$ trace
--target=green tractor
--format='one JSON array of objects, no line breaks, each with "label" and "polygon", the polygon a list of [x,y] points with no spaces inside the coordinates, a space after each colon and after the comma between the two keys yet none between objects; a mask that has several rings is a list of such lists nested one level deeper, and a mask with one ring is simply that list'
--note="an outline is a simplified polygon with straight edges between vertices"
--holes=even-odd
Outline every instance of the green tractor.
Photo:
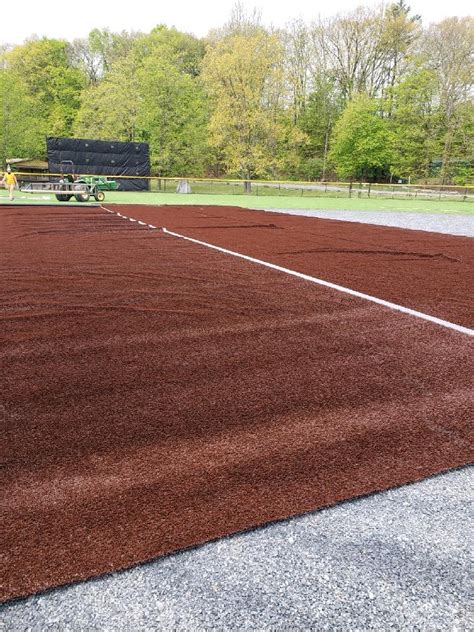
[{"label": "green tractor", "polygon": [[85,183],[89,185],[96,186],[99,191],[114,191],[118,189],[118,186],[116,180],[109,180],[108,178],[101,176],[83,176],[76,181],[78,182]]},{"label": "green tractor", "polygon": [[95,200],[101,202],[105,199],[105,190],[117,190],[117,183],[113,180],[108,180],[104,177],[88,176],[76,177],[75,167],[73,161],[62,161],[60,166],[61,170],[61,177],[55,189],[56,193],[56,199],[59,201],[68,201],[74,196],[78,202],[87,202],[93,196]]}]

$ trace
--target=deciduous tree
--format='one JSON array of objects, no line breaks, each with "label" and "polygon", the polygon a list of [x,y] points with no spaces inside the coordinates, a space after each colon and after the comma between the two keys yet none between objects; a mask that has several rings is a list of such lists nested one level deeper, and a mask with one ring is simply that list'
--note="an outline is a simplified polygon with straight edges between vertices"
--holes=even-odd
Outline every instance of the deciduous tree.
[{"label": "deciduous tree", "polygon": [[8,69],[15,82],[22,85],[22,89],[28,98],[39,124],[45,127],[48,133],[54,135],[67,135],[71,133],[76,114],[80,104],[81,92],[85,84],[84,75],[71,64],[69,53],[69,45],[66,41],[44,38],[42,39],[33,39],[20,46],[15,47],[13,51],[8,55],[7,62]]},{"label": "deciduous tree", "polygon": [[207,123],[208,117],[207,102],[203,89],[198,80],[186,72],[181,71],[172,63],[155,54],[147,58],[138,74],[141,92],[139,120],[144,139],[150,142],[152,163],[157,174],[168,176],[204,175],[207,159]]},{"label": "deciduous tree", "polygon": [[209,130],[211,145],[221,153],[227,171],[249,180],[254,177],[266,177],[278,167],[277,145],[280,132],[279,117],[284,88],[282,43],[278,36],[260,29],[253,33],[227,36],[209,48],[203,63],[203,78],[212,103],[212,109]]},{"label": "deciduous tree", "polygon": [[417,63],[410,73],[406,75],[400,83],[391,90],[390,98],[392,113],[390,127],[396,140],[394,145],[393,166],[394,171],[397,175],[405,177],[412,177],[420,176],[426,179],[430,174],[431,163],[438,155],[441,147],[440,138],[440,128],[441,118],[436,98],[437,92],[437,80],[434,72]]},{"label": "deciduous tree", "polygon": [[472,79],[474,75],[474,18],[468,17],[462,18],[452,17],[430,26],[423,43],[422,52],[425,58],[425,65],[436,73],[438,85],[438,97],[444,123],[441,177],[443,182],[448,181],[453,173],[453,159],[459,160],[461,156],[457,152],[460,142],[472,120],[473,113],[472,100]]},{"label": "deciduous tree", "polygon": [[388,174],[393,160],[393,137],[388,127],[387,120],[380,116],[380,110],[378,102],[364,94],[356,96],[349,102],[334,129],[330,155],[336,166],[338,174],[344,178],[356,178],[364,180],[368,180]]}]

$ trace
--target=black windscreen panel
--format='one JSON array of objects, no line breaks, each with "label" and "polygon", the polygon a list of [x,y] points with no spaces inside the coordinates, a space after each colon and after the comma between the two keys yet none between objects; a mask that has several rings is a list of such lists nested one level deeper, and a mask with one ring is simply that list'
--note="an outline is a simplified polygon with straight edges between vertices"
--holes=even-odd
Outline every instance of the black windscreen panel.
[{"label": "black windscreen panel", "polygon": [[[62,161],[73,161],[76,173],[85,175],[122,176],[150,176],[150,168],[149,145],[145,143],[95,140],[59,137],[47,137],[47,154],[50,173],[60,173]],[[131,177],[131,178],[117,180],[118,188],[125,191],[149,190],[149,180]]]}]

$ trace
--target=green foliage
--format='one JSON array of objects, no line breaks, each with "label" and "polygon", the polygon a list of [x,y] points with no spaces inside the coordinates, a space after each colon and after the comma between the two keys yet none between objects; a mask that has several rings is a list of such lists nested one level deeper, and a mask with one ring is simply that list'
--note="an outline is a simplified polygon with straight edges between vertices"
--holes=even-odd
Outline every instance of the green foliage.
[{"label": "green foliage", "polygon": [[334,129],[330,156],[336,166],[338,174],[344,178],[371,179],[389,173],[393,158],[393,137],[388,127],[387,120],[380,117],[378,102],[362,94],[357,96],[349,102]]},{"label": "green foliage", "polygon": [[43,38],[38,40],[31,40],[24,44],[15,48],[7,57],[8,67],[14,82],[20,85],[22,91],[26,94],[37,117],[45,126],[48,133],[55,135],[66,135],[71,133],[75,117],[80,104],[81,92],[85,84],[85,79],[81,72],[71,65],[68,55],[68,45],[66,41]]},{"label": "green foliage", "polygon": [[436,177],[448,184],[469,182],[473,148],[472,51],[474,40],[474,19],[449,18],[425,28],[403,0],[399,0],[385,7],[361,7],[351,12],[308,24],[299,19],[280,31],[264,28],[257,10],[249,15],[241,3],[235,6],[230,21],[204,39],[159,24],[147,34],[93,29],[87,38],[67,41],[37,37],[13,48],[0,44],[0,161],[8,157],[42,158],[45,152],[45,135],[62,135],[150,142],[153,170],[162,175],[227,175],[236,177],[323,180],[334,177],[334,168],[341,178],[376,179],[392,174],[413,179],[433,177],[433,165],[437,164]]},{"label": "green foliage", "polygon": [[174,28],[169,28],[163,25],[155,27],[148,38],[148,45],[152,47],[155,56],[160,55],[173,62],[177,69],[193,77],[197,77],[200,73],[202,61],[205,54],[205,45],[203,41],[190,34],[180,32]]},{"label": "green foliage", "polygon": [[298,122],[298,127],[306,134],[307,142],[301,149],[302,177],[308,180],[318,178],[325,179],[328,167],[328,157],[329,143],[333,128],[342,111],[343,103],[341,96],[335,89],[334,81],[325,77],[318,77],[304,110]]},{"label": "green foliage", "polygon": [[97,58],[101,69],[101,73],[104,74],[110,70],[113,64],[119,60],[127,57],[136,51],[137,44],[143,37],[141,34],[137,34],[124,32],[120,33],[114,33],[107,29],[96,29],[91,30],[88,39],[88,45],[91,54]]},{"label": "green foliage", "polygon": [[312,159],[304,156],[307,147],[310,141],[309,137],[299,126],[295,125],[291,112],[286,116],[282,116],[279,121],[279,133],[276,156],[278,163],[278,172],[273,171],[273,177],[281,176],[286,179],[292,179],[296,180],[301,179],[307,180],[314,179],[319,176],[320,170]]},{"label": "green foliage", "polygon": [[142,97],[139,110],[139,118],[141,129],[146,130],[143,137],[150,142],[152,163],[157,174],[164,175],[204,175],[206,163],[207,121],[207,104],[203,90],[198,81],[155,53],[146,59],[138,75]]},{"label": "green foliage", "polygon": [[41,123],[41,119],[35,113],[33,100],[26,92],[25,87],[10,70],[0,70],[0,169],[7,158],[27,156],[31,158],[38,158],[44,155],[44,136],[46,129]]},{"label": "green foliage", "polygon": [[437,85],[437,99],[442,122],[441,131],[441,136],[443,144],[442,157],[441,179],[444,184],[450,182],[453,175],[452,165],[461,157],[458,152],[463,143],[462,137],[466,128],[472,120],[472,79],[474,71],[473,51],[474,47],[474,18],[470,17],[462,18],[452,17],[430,26],[424,39],[421,53],[425,65],[435,73]]},{"label": "green foliage", "polygon": [[458,165],[454,172],[453,179],[454,184],[463,186],[467,184],[472,184],[474,181],[474,170],[472,166],[466,162],[466,163]]},{"label": "green foliage", "polygon": [[393,163],[393,170],[397,175],[405,177],[413,177],[417,175],[425,178],[429,176],[430,165],[435,156],[442,150],[439,138],[440,132],[440,114],[436,102],[436,78],[433,72],[425,68],[418,66],[411,73],[406,75],[402,82],[392,90],[391,97],[393,104],[393,113],[390,123],[396,142],[394,146]]},{"label": "green foliage", "polygon": [[389,86],[394,86],[400,75],[402,70],[401,65],[406,58],[412,44],[416,41],[420,34],[420,16],[416,15],[410,16],[410,7],[405,4],[404,0],[399,0],[387,6],[384,18],[381,43],[385,50],[387,58],[385,64],[387,75],[387,82]]},{"label": "green foliage", "polygon": [[88,88],[83,94],[81,106],[77,114],[74,132],[78,137],[113,139],[127,141],[143,140],[143,134],[138,126],[140,83],[137,73],[142,63],[131,55],[124,58],[119,58],[104,77],[101,82]]},{"label": "green foliage", "polygon": [[212,103],[212,110],[209,128],[209,143],[221,154],[227,172],[249,179],[256,177],[265,177],[278,168],[277,143],[282,130],[278,119],[283,78],[282,71],[283,49],[279,38],[260,29],[246,33],[226,36],[209,48],[203,62],[202,76]]},{"label": "green foliage", "polygon": [[69,48],[67,42],[43,38],[39,40],[31,40],[4,55],[3,68],[0,72],[0,157],[3,162],[7,158],[15,157],[44,158],[45,148],[44,139],[46,135],[66,135],[72,133],[72,127],[80,102],[81,92],[84,86],[84,75],[76,68],[72,67],[68,55]]},{"label": "green foliage", "polygon": [[146,39],[137,39],[125,57],[117,57],[99,84],[90,86],[84,93],[74,130],[77,136],[144,141],[150,142],[152,166],[155,172],[161,175],[183,174],[201,175],[205,172],[207,107],[203,91],[197,79],[193,78],[192,68],[198,58],[188,55],[190,50],[194,55],[194,37],[182,35],[173,30],[158,28]]}]

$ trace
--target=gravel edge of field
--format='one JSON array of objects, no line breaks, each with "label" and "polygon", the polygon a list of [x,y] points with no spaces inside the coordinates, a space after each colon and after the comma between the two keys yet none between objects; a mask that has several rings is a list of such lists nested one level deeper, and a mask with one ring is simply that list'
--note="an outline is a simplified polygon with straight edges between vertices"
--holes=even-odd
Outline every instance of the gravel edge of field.
[{"label": "gravel edge of field", "polygon": [[[467,467],[400,488],[343,503],[330,508],[233,536],[117,573],[5,604],[0,611],[0,628],[9,631],[92,631],[111,632],[139,630],[281,630],[285,629],[350,630],[380,630],[463,631],[472,628],[467,609],[470,572],[470,542],[468,525],[472,517],[473,468]],[[443,216],[442,227],[438,222],[440,215],[419,214],[415,225],[406,213],[330,211],[310,211],[313,216],[456,234],[460,223],[472,225],[467,236],[474,236],[474,218]],[[308,215],[307,211],[290,213]]]},{"label": "gravel edge of field", "polygon": [[418,230],[460,236],[474,237],[474,215],[437,214],[382,211],[378,212],[366,211],[348,211],[291,209],[284,210],[275,208],[271,209],[260,208],[264,211],[278,213],[344,221],[402,228],[412,230]]},{"label": "gravel edge of field", "polygon": [[330,508],[219,540],[108,576],[69,586],[5,605],[0,615],[6,630],[25,631],[94,631],[113,632],[139,630],[278,630],[283,629],[352,630],[469,630],[467,607],[469,596],[470,549],[466,527],[471,515],[474,469],[467,467],[400,488],[343,503]]}]

